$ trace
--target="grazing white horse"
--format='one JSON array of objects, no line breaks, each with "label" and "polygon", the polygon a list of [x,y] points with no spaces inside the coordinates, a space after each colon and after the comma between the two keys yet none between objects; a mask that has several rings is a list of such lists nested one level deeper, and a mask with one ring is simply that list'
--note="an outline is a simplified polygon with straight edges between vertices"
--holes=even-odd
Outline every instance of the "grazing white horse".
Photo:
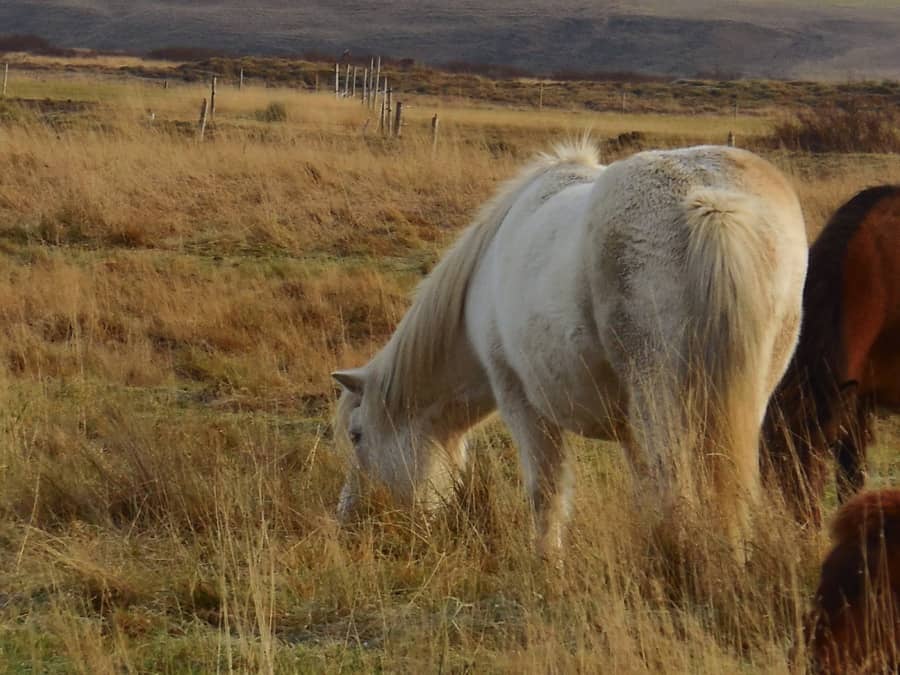
[{"label": "grazing white horse", "polygon": [[585,143],[556,149],[509,182],[481,212],[420,287],[412,305],[385,347],[364,367],[332,373],[343,388],[336,425],[354,445],[354,462],[340,498],[339,515],[348,516],[360,494],[361,476],[377,479],[404,503],[435,501],[466,463],[466,433],[497,409],[516,442],[535,515],[538,550],[549,557],[559,554],[570,494],[563,431],[623,442],[631,464],[663,509],[675,507],[691,471],[678,471],[680,452],[699,459],[710,477],[710,507],[729,536],[742,536],[759,489],[758,438],[767,400],[786,367],[798,336],[807,253],[804,223],[796,195],[784,177],[766,161],[744,150],[712,146],[640,153],[605,167],[599,164],[596,151]]}]

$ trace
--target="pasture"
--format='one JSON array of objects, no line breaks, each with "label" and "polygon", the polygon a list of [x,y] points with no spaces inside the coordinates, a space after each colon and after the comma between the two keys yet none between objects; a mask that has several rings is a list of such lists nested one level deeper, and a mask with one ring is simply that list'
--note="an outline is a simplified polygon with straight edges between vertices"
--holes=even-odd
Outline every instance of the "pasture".
[{"label": "pasture", "polygon": [[[216,117],[201,145],[194,130],[204,88],[45,71],[18,75],[0,112],[0,666],[12,672],[692,672],[787,672],[801,625],[827,543],[825,533],[801,532],[775,508],[760,515],[755,549],[745,571],[734,570],[723,534],[698,528],[688,553],[661,554],[647,542],[639,513],[629,509],[627,472],[619,446],[574,439],[576,489],[564,572],[542,565],[532,553],[531,526],[514,450],[503,427],[491,421],[476,434],[473,471],[447,511],[432,521],[377,507],[346,528],[337,527],[333,514],[345,469],[329,427],[336,393],[329,372],[365,362],[388,337],[408,305],[409,293],[484,200],[534,152],[590,128],[609,161],[645,148],[725,141],[728,131],[779,166],[798,189],[811,238],[838,205],[864,186],[900,181],[900,157],[881,153],[799,154],[779,150],[765,140],[784,113],[762,111],[755,115],[623,114],[513,108],[404,95],[407,123],[400,140],[363,133],[367,111],[356,102],[277,88],[220,89]],[[900,423],[878,420],[870,485],[898,484]],[[437,112],[442,134],[433,150],[428,123]],[[285,115],[266,114],[276,102]]]}]

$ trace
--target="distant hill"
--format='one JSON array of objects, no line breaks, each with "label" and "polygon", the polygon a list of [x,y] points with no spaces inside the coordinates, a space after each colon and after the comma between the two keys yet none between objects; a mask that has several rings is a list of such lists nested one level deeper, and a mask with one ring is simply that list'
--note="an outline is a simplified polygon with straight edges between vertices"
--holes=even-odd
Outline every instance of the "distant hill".
[{"label": "distant hill", "polygon": [[489,2],[430,0],[375,1],[355,0],[257,0],[255,9],[233,0],[8,0],[0,4],[0,33],[34,33],[62,46],[147,52],[161,47],[180,46],[215,49],[237,54],[295,54],[313,51],[338,56],[348,49],[357,55],[375,53],[438,64],[459,61],[508,65],[544,75],[562,71],[632,71],[677,76],[708,74],[777,77],[900,77],[900,8],[895,0],[855,0],[851,9],[827,0],[779,2],[769,0],[664,2],[660,0],[637,2],[555,0],[550,2],[496,0]]}]

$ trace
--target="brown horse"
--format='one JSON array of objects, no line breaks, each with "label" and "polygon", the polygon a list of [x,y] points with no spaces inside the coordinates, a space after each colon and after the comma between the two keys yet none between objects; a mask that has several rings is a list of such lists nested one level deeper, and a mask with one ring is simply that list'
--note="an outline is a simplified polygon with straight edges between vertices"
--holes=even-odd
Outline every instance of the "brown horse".
[{"label": "brown horse", "polygon": [[896,672],[900,664],[900,489],[861,493],[845,504],[836,517],[833,527],[835,544],[822,566],[820,581],[806,628],[813,672],[834,674],[843,673],[873,673]]},{"label": "brown horse", "polygon": [[798,519],[821,523],[820,502],[826,482],[826,459],[830,449],[838,461],[837,484],[841,500],[862,487],[865,477],[866,446],[871,434],[871,418],[876,407],[900,411],[900,186],[881,186],[864,190],[842,206],[832,217],[811,247],[803,301],[803,317],[800,339],[790,366],[770,403],[764,427],[766,471],[773,471]]}]

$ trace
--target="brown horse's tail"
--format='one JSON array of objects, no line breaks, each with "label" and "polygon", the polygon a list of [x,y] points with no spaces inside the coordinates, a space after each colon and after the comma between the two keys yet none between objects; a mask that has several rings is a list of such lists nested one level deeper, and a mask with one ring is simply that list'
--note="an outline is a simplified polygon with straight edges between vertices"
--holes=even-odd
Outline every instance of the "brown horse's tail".
[{"label": "brown horse's tail", "polygon": [[698,404],[706,455],[715,488],[724,501],[743,502],[729,507],[738,509],[740,521],[749,517],[748,504],[757,498],[759,487],[758,449],[761,416],[768,393],[765,388],[764,342],[771,329],[771,252],[775,245],[771,227],[765,218],[764,206],[755,198],[724,189],[702,188],[689,193],[685,204],[687,231],[686,265],[688,277],[686,297],[689,320],[688,338],[691,342],[688,380]]}]

